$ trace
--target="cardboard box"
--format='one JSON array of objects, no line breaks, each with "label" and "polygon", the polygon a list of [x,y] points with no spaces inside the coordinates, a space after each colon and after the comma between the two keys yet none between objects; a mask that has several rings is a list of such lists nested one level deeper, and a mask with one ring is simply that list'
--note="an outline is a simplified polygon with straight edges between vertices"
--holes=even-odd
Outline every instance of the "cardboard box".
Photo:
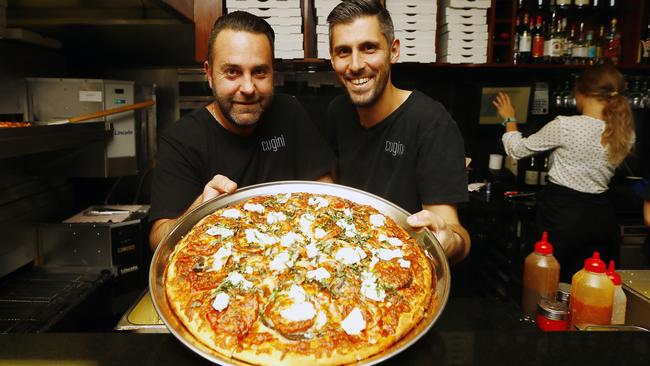
[{"label": "cardboard box", "polygon": [[286,59],[303,58],[305,57],[304,52],[303,50],[276,50],[275,53],[275,57],[281,59]]},{"label": "cardboard box", "polygon": [[440,33],[453,32],[471,32],[486,33],[487,35],[488,29],[488,24],[470,24],[448,23],[444,23],[440,29]]},{"label": "cardboard box", "polygon": [[399,13],[420,14],[437,14],[437,5],[435,2],[419,3],[395,3],[389,0],[386,0],[386,9],[390,12],[392,16]]},{"label": "cardboard box", "polygon": [[398,31],[411,30],[416,31],[414,30],[427,31],[435,31],[436,27],[436,21],[434,17],[433,19],[419,20],[393,20],[394,25],[394,29]]},{"label": "cardboard box", "polygon": [[264,17],[265,20],[272,26],[277,25],[286,26],[297,25],[302,26],[302,17],[284,17],[277,16],[273,17]]},{"label": "cardboard box", "polygon": [[302,26],[300,25],[294,24],[296,25],[271,25],[276,35],[276,36],[280,34],[293,34],[302,33]]},{"label": "cardboard box", "polygon": [[245,9],[252,8],[300,8],[300,0],[226,0],[226,8],[230,9],[231,8]]},{"label": "cardboard box", "polygon": [[454,8],[476,8],[487,9],[491,7],[491,0],[441,0],[441,5]]},{"label": "cardboard box", "polygon": [[395,37],[403,41],[420,40],[425,41],[423,40],[431,41],[435,42],[436,36],[436,30],[424,30],[406,31],[400,30],[402,31],[395,31]]},{"label": "cardboard box", "polygon": [[262,17],[295,17],[302,18],[301,8],[234,8],[230,7],[232,8],[227,8],[228,12],[232,12],[236,10],[242,10],[250,13],[257,16]]},{"label": "cardboard box", "polygon": [[462,63],[470,63],[481,64],[487,62],[487,55],[464,56],[452,55],[444,55],[440,57],[440,62],[457,64]]},{"label": "cardboard box", "polygon": [[473,24],[475,25],[482,24],[480,25],[487,24],[487,16],[479,16],[471,15],[467,16],[453,15],[446,15],[443,19],[443,23],[456,24]]}]

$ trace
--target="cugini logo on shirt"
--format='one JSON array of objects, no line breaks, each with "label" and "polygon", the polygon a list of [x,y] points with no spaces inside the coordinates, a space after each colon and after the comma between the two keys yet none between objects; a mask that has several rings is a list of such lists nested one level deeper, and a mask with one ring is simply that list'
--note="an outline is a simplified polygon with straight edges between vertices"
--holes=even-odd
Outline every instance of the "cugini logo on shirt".
[{"label": "cugini logo on shirt", "polygon": [[286,147],[284,136],[281,134],[280,136],[276,136],[270,139],[261,142],[262,147],[263,151],[276,151],[280,148],[282,147]]},{"label": "cugini logo on shirt", "polygon": [[390,153],[394,156],[398,155],[403,155],[405,151],[405,145],[398,141],[399,142],[393,142],[386,140],[385,145],[385,151],[389,152]]}]

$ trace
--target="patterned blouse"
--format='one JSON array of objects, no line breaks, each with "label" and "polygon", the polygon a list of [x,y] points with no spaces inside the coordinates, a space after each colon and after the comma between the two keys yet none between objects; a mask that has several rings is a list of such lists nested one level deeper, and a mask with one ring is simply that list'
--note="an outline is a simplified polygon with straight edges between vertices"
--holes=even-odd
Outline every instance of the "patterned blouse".
[{"label": "patterned blouse", "polygon": [[539,153],[550,150],[548,178],[550,182],[570,188],[577,191],[588,193],[601,193],[608,190],[608,185],[615,171],[615,166],[608,161],[606,147],[601,144],[601,137],[605,127],[605,122],[595,118],[583,115],[576,115],[572,116],[559,116],[547,124],[536,133],[526,138],[522,137],[520,132],[506,132],[502,137],[506,154],[515,159],[519,159]]}]

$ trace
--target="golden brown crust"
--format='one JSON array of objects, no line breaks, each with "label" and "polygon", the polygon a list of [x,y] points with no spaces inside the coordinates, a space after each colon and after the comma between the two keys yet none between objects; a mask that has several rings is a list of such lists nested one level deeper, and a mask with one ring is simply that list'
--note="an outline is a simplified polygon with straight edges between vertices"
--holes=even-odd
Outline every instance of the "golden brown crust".
[{"label": "golden brown crust", "polygon": [[335,196],[294,193],[289,195],[261,196],[220,209],[202,219],[177,245],[170,258],[165,277],[165,289],[169,303],[185,327],[204,344],[227,357],[233,357],[253,364],[270,365],[336,365],[365,359],[389,347],[405,335],[421,320],[433,294],[433,273],[430,261],[421,246],[399,225],[370,206],[360,205]]}]

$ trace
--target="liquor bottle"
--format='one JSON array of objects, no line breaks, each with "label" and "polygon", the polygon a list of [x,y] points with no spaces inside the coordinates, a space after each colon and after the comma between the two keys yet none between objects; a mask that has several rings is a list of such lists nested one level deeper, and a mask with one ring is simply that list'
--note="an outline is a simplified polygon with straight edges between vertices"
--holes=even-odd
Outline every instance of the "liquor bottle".
[{"label": "liquor bottle", "polygon": [[650,64],[650,17],[649,17],[647,29],[645,39],[642,39],[640,43],[640,51],[641,49],[640,56],[640,63],[645,64]]},{"label": "liquor bottle", "polygon": [[549,159],[547,155],[544,159],[544,161],[543,166],[539,174],[539,184],[543,186],[546,186],[548,182],[548,169]]},{"label": "liquor bottle", "polygon": [[565,9],[569,7],[571,4],[571,0],[556,0],[555,2],[555,6],[559,8]]},{"label": "liquor bottle", "polygon": [[578,37],[574,44],[572,55],[572,64],[585,64],[587,56],[587,49],[584,38],[584,22],[581,22],[579,28]]},{"label": "liquor bottle", "polygon": [[535,158],[531,156],[529,165],[526,169],[524,175],[524,183],[529,186],[538,186],[539,172],[536,167]]},{"label": "liquor bottle", "polygon": [[555,64],[562,64],[565,52],[564,48],[566,43],[565,35],[562,28],[562,21],[558,20],[553,31],[550,36],[549,47],[550,59],[550,63]]},{"label": "liquor bottle", "polygon": [[603,44],[603,57],[610,59],[613,64],[618,64],[621,54],[621,37],[617,30],[617,18],[613,17],[610,23],[610,31],[605,37]]},{"label": "liquor bottle", "polygon": [[571,64],[572,62],[573,54],[573,50],[575,46],[576,38],[576,27],[575,23],[572,23],[569,35],[566,38],[565,48],[564,50],[565,54],[564,55],[564,63],[567,64]]},{"label": "liquor bottle", "polygon": [[594,42],[596,45],[596,63],[599,64],[603,63],[603,50],[604,32],[605,26],[601,25],[599,29],[599,33],[598,37]]},{"label": "liquor bottle", "polygon": [[608,4],[608,7],[611,9],[616,8],[618,5],[618,1],[616,0],[607,0]]},{"label": "liquor bottle", "polygon": [[582,9],[588,7],[590,2],[589,0],[574,0],[574,3],[577,8]]},{"label": "liquor bottle", "polygon": [[532,38],[533,20],[528,18],[528,13],[525,13],[524,16],[524,22],[523,22],[521,34],[519,38],[519,52],[518,52],[520,64],[529,63],[531,59],[532,42]]},{"label": "liquor bottle", "polygon": [[556,14],[554,11],[550,22],[544,22],[545,35],[543,53],[543,63],[551,63],[551,37],[555,31],[554,25],[555,23]]},{"label": "liquor bottle", "polygon": [[589,65],[593,65],[596,63],[597,59],[597,54],[596,45],[593,40],[593,30],[592,32],[591,30],[587,32],[585,45],[586,45],[587,50],[587,54],[586,63]]},{"label": "liquor bottle", "polygon": [[519,16],[517,16],[516,19],[516,23],[514,35],[513,40],[513,55],[512,60],[513,64],[518,64],[519,58],[519,44],[521,33],[521,22]]},{"label": "liquor bottle", "polygon": [[545,38],[543,27],[543,19],[541,15],[538,14],[535,27],[532,34],[532,55],[533,63],[543,63],[544,46],[544,42]]}]

